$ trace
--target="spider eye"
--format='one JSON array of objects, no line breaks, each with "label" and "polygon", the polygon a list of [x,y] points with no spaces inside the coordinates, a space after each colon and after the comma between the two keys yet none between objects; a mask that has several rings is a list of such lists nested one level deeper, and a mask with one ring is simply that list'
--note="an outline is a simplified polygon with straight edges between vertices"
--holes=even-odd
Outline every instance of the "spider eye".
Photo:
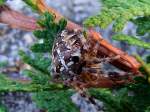
[{"label": "spider eye", "polygon": [[79,62],[79,57],[77,56],[72,56],[72,61],[75,63]]}]

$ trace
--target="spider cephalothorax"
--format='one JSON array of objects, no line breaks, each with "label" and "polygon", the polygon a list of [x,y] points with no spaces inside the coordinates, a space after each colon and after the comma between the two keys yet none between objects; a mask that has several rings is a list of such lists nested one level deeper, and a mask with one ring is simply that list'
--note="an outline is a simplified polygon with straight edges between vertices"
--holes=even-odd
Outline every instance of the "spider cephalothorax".
[{"label": "spider cephalothorax", "polygon": [[105,77],[102,72],[101,65],[102,64],[101,62],[105,60],[109,61],[109,58],[99,58],[98,53],[98,49],[100,45],[96,42],[87,37],[84,36],[83,32],[82,32],[78,30],[69,31],[67,30],[63,30],[58,36],[54,44],[52,52],[52,73],[54,77],[60,77],[64,80],[62,81],[71,81],[73,82],[75,80],[79,82],[85,83],[85,84],[90,82],[91,81],[96,81],[100,77]]}]

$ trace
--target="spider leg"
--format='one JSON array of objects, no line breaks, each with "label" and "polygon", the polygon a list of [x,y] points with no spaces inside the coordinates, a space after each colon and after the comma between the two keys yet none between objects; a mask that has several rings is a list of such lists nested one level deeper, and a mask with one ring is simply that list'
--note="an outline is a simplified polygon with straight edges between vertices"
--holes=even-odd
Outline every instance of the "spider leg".
[{"label": "spider leg", "polygon": [[94,60],[90,60],[93,61],[95,63],[106,63],[111,62],[120,58],[120,55],[116,55],[118,56],[111,57],[107,57],[99,58],[95,58]]},{"label": "spider leg", "polygon": [[105,71],[102,70],[102,65],[105,63],[111,62],[115,60],[120,58],[120,56],[118,55],[114,57],[112,57],[100,58],[100,59],[96,57],[92,58],[87,58],[86,61],[86,66],[85,66],[82,68],[82,72],[86,72],[93,73],[101,74]]},{"label": "spider leg", "polygon": [[100,58],[93,58],[90,60],[88,60],[86,66],[84,66],[82,70],[84,72],[81,75],[85,76],[83,77],[91,76],[95,77],[93,81],[93,79],[89,80],[83,85],[81,86],[90,87],[105,87],[105,86],[109,87],[113,87],[115,85],[120,85],[131,82],[133,81],[133,77],[132,74],[125,72],[108,72],[108,74],[103,71],[101,65],[102,67],[102,64],[107,62],[111,62],[115,60],[120,58],[120,56],[118,55],[114,57],[109,57],[98,59]]},{"label": "spider leg", "polygon": [[125,72],[109,72],[108,74],[109,78],[110,78],[115,82],[119,84],[119,83],[123,82],[123,81],[127,83],[134,82],[134,78],[135,76],[133,74]]},{"label": "spider leg", "polygon": [[115,72],[113,73],[109,73],[107,76],[109,77],[104,77],[107,75],[103,74],[97,75],[96,80],[93,80],[83,84],[82,86],[81,84],[82,88],[88,88],[95,87],[95,88],[99,87],[110,88],[122,85],[129,83],[134,82],[133,77],[132,75],[124,72],[124,73]]},{"label": "spider leg", "polygon": [[76,86],[75,89],[80,95],[80,96],[84,98],[87,103],[89,103],[93,104],[98,111],[102,110],[101,109],[101,106],[99,105],[98,104],[94,98],[95,97],[93,97],[88,93],[87,89],[80,85],[81,86]]}]

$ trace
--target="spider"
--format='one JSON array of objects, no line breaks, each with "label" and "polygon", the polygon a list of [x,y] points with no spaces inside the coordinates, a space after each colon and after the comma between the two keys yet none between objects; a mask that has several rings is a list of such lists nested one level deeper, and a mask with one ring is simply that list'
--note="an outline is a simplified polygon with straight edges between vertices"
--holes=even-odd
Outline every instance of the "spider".
[{"label": "spider", "polygon": [[[116,73],[116,75],[113,75],[115,73],[107,73],[111,75],[107,75],[103,73],[102,67],[103,63],[108,63],[121,57],[119,55],[115,56],[109,57],[100,58],[98,52],[99,54],[98,49],[100,45],[100,44],[95,41],[92,40],[84,35],[84,33],[79,30],[73,30],[69,31],[67,30],[63,30],[58,36],[53,46],[52,55],[52,73],[55,79],[59,78],[60,79],[66,84],[70,86],[81,88],[95,86],[99,84],[100,80],[102,80],[108,82],[108,81],[111,77],[112,82],[116,76],[117,74],[118,78],[120,76],[119,73]],[[125,75],[120,75],[123,76]]]},{"label": "spider", "polygon": [[[73,30],[69,31],[67,30],[63,30],[57,37],[57,38],[54,43],[52,51],[52,70],[51,70],[55,81],[60,80],[66,85],[71,86],[77,90],[80,94],[80,95],[84,97],[98,108],[99,108],[96,104],[95,100],[89,95],[87,93],[86,88],[93,87],[97,87],[100,85],[104,85],[105,87],[105,82],[107,86],[115,84],[122,83],[120,79],[119,81],[119,76],[122,80],[122,77],[127,78],[128,75],[120,75],[119,73],[115,73],[115,76],[113,73],[109,73],[109,75],[104,74],[104,72],[102,68],[103,63],[107,63],[117,59],[121,57],[119,55],[112,57],[108,57],[100,58],[98,54],[99,43],[96,42],[85,36],[84,33],[79,30]],[[117,80],[115,78],[116,76]]]}]

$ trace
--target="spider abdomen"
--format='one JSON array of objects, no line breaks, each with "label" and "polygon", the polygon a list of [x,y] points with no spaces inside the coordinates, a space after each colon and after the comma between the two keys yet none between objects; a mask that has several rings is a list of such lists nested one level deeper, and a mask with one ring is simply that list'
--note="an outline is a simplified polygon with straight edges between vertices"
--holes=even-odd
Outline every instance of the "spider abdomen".
[{"label": "spider abdomen", "polygon": [[63,78],[69,78],[75,75],[80,74],[81,70],[82,72],[82,67],[84,63],[83,64],[82,57],[82,51],[84,42],[86,41],[82,33],[78,31],[70,31],[64,30],[58,37],[54,44],[52,52],[52,71],[54,75],[60,74],[59,75],[63,76]]}]

